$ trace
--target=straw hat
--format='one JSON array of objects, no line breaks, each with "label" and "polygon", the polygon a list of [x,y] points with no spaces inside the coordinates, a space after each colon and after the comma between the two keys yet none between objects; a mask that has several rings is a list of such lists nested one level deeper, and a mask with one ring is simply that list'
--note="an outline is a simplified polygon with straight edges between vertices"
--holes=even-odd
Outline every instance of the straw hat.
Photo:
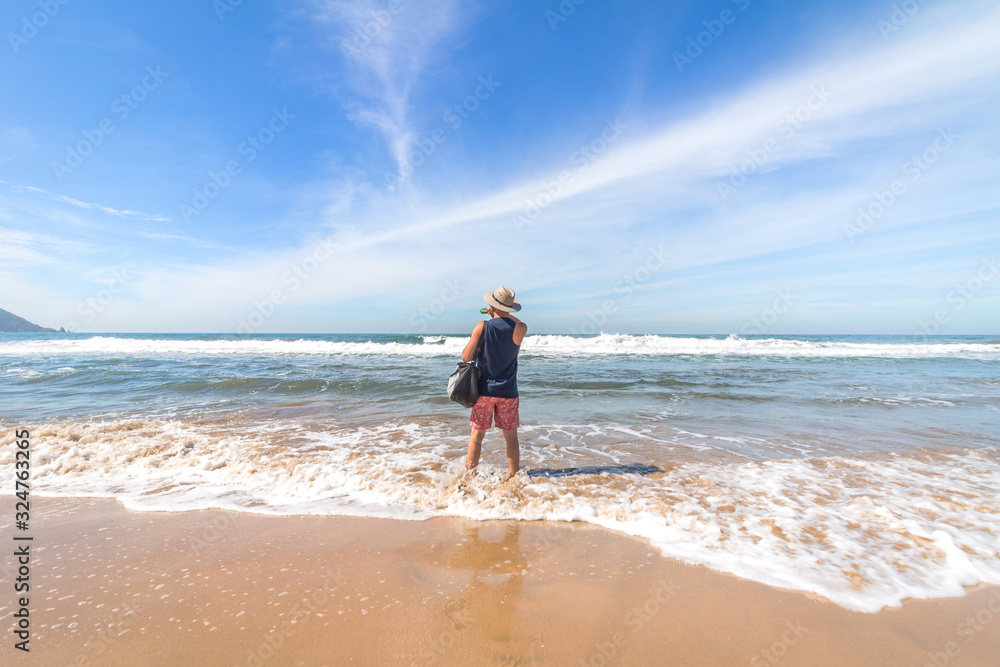
[{"label": "straw hat", "polygon": [[484,299],[490,306],[505,312],[516,312],[521,309],[521,305],[514,299],[515,295],[514,291],[507,287],[501,285],[495,292],[482,295]]}]

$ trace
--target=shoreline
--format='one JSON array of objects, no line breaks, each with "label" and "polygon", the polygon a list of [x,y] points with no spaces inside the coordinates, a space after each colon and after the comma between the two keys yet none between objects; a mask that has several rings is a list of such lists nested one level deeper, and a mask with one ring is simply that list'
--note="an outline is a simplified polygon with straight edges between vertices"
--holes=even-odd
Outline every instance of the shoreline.
[{"label": "shoreline", "polygon": [[[964,597],[912,601],[874,613],[853,612],[814,595],[780,589],[662,557],[643,540],[584,523],[482,521],[443,517],[419,521],[329,516],[274,516],[219,510],[180,512],[135,512],[110,499],[38,497],[33,498],[31,580],[31,654],[17,651],[9,631],[0,652],[4,664],[127,664],[300,665],[349,663],[403,665],[462,664],[541,664],[564,665],[644,664],[859,665],[893,664],[986,665],[1000,653],[1000,587],[979,585]],[[14,591],[0,597],[0,614],[10,618],[16,606]],[[3,577],[10,582],[17,566],[7,557]]]}]

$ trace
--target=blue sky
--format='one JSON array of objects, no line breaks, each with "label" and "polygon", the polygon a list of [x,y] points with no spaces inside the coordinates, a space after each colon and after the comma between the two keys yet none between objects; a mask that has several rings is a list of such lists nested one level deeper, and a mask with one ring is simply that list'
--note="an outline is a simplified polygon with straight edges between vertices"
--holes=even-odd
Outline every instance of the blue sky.
[{"label": "blue sky", "polygon": [[0,53],[0,306],[44,325],[90,332],[459,332],[472,327],[484,293],[506,283],[516,291],[532,331],[663,333],[996,333],[1000,327],[1000,39],[1000,5],[995,2],[652,2],[542,1],[537,3],[379,0],[373,2],[190,0],[154,3],[11,0],[0,13],[5,38]]}]

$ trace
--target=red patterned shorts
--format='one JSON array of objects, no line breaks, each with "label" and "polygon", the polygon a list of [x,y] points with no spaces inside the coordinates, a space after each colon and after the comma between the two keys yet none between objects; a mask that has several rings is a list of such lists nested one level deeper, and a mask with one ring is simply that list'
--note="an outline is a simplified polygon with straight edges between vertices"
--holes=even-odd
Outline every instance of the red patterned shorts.
[{"label": "red patterned shorts", "polygon": [[505,398],[485,396],[480,396],[472,410],[469,425],[478,430],[486,430],[491,428],[494,415],[496,419],[496,426],[502,430],[511,430],[519,428],[519,398]]}]

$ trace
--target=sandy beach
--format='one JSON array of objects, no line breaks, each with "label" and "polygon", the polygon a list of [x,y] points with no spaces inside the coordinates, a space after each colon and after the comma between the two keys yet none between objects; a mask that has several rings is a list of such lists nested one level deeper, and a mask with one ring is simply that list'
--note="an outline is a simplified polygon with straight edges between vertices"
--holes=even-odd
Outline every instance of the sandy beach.
[{"label": "sandy beach", "polygon": [[0,467],[0,540],[0,667],[530,666],[1000,667],[1000,195],[995,176],[1000,158],[1000,2],[678,2],[307,0],[144,2],[5,1],[4,113],[0,117]]},{"label": "sandy beach", "polygon": [[[213,510],[180,513],[132,512],[113,500],[35,498],[31,568],[31,653],[16,651],[9,632],[0,652],[4,664],[89,665],[334,665],[338,664],[461,665],[722,665],[992,665],[1000,651],[1000,588],[980,586],[961,598],[911,601],[875,614],[853,612],[817,597],[778,589],[663,558],[644,541],[585,524],[502,521],[479,522],[449,518],[415,521],[341,517],[269,516]],[[15,602],[9,589],[0,612],[9,618]],[[11,581],[15,566],[8,556],[3,579]]]}]

